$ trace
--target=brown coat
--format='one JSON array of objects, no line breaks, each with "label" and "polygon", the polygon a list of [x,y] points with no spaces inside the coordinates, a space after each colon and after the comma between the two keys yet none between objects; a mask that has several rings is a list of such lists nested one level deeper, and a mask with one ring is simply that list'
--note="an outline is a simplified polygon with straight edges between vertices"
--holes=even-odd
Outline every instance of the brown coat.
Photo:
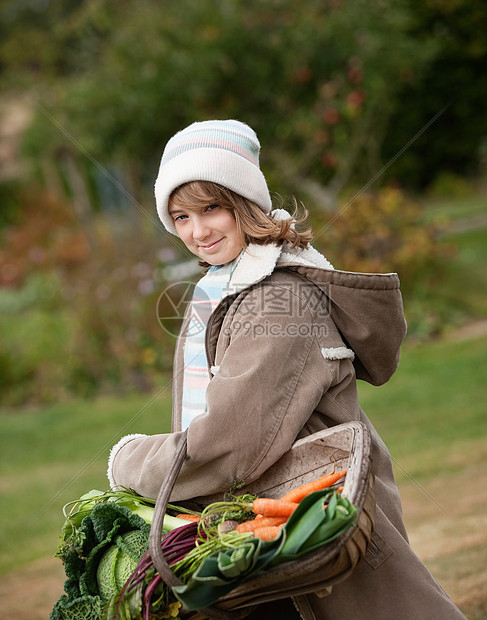
[{"label": "brown coat", "polygon": [[[206,335],[208,365],[214,375],[207,389],[207,412],[195,418],[188,428],[188,456],[173,491],[172,500],[182,500],[227,491],[234,481],[253,482],[289,448],[296,439],[325,428],[352,420],[362,420],[372,432],[372,461],[376,479],[377,523],[369,550],[348,581],[334,587],[331,595],[321,599],[314,595],[296,598],[294,602],[303,618],[365,620],[458,619],[463,617],[414,554],[408,543],[402,517],[400,500],[388,449],[358,404],[356,381],[357,377],[378,386],[387,381],[396,369],[405,326],[397,274],[361,274],[319,268],[296,261],[278,261],[280,251],[276,250],[265,269],[252,270],[252,260],[243,261],[235,291],[222,301],[210,318]],[[156,497],[165,472],[171,461],[175,442],[181,431],[181,410],[184,338],[180,337],[176,350],[173,391],[173,433],[167,435],[133,436],[124,439],[112,452],[109,474],[112,484],[127,486],[144,495]]]}]

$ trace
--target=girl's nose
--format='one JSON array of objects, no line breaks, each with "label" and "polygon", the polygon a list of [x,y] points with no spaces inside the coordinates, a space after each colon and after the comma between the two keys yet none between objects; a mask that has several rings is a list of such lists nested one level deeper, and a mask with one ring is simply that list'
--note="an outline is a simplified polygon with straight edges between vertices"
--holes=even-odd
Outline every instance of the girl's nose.
[{"label": "girl's nose", "polygon": [[206,239],[211,233],[211,231],[207,224],[201,219],[197,218],[194,218],[193,223],[193,239],[196,241],[201,241]]}]

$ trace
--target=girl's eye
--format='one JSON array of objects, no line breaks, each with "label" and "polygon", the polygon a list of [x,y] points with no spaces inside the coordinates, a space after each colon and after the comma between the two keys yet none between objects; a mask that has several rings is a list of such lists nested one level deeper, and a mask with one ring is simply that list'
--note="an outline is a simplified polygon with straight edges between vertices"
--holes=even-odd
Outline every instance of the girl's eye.
[{"label": "girl's eye", "polygon": [[214,204],[207,206],[206,210],[209,211],[211,211],[218,208],[219,205],[215,204]]},{"label": "girl's eye", "polygon": [[176,222],[180,221],[178,222],[185,220],[183,219],[187,217],[188,216],[181,214],[183,215],[179,215],[174,218],[174,221]]}]

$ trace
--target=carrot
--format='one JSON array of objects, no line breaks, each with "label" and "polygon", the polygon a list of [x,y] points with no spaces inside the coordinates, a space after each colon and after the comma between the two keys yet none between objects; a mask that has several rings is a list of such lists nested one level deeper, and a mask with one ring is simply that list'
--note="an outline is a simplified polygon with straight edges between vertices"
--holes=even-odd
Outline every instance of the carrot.
[{"label": "carrot", "polygon": [[258,498],[253,501],[253,511],[257,514],[261,514],[266,517],[289,516],[298,507],[298,503],[291,502],[280,499]]},{"label": "carrot", "polygon": [[281,527],[279,526],[267,526],[258,528],[253,532],[254,536],[259,538],[265,541],[269,541],[274,539],[279,534]]},{"label": "carrot", "polygon": [[254,519],[241,523],[237,526],[236,530],[240,533],[255,531],[257,528],[273,526],[278,526],[283,524],[287,521],[287,517],[264,517],[260,515]]},{"label": "carrot", "polygon": [[281,498],[281,501],[288,502],[295,502],[299,503],[304,497],[313,492],[327,488],[339,481],[346,473],[346,469],[340,472],[328,474],[308,483],[295,488],[290,491]]},{"label": "carrot", "polygon": [[201,517],[197,515],[194,515],[185,513],[181,513],[177,515],[177,518],[183,519],[187,521],[193,522],[197,522],[199,521]]}]

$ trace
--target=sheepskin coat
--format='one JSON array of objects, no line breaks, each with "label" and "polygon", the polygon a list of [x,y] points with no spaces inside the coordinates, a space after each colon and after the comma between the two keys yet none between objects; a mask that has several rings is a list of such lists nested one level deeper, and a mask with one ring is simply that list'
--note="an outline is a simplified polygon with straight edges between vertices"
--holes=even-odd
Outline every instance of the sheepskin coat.
[{"label": "sheepskin coat", "polygon": [[[207,412],[194,418],[189,426],[187,455],[171,497],[172,502],[228,491],[234,481],[253,482],[288,450],[295,440],[331,426],[355,420],[364,422],[372,434],[372,460],[377,506],[375,530],[368,551],[351,576],[324,598],[313,595],[296,597],[284,617],[324,620],[343,618],[351,620],[451,620],[464,618],[412,551],[403,523],[401,505],[388,449],[358,403],[356,379],[380,386],[395,373],[399,359],[399,348],[407,330],[397,274],[368,274],[337,271],[314,248],[298,251],[285,247],[250,245],[234,270],[230,289],[209,319],[206,335],[206,353],[211,380],[207,389]],[[126,486],[145,496],[156,497],[172,458],[181,429],[184,333],[184,323],[175,352],[173,395],[173,433],[149,436],[131,435],[122,439],[111,451],[108,474],[112,487]],[[272,603],[266,610],[267,617],[272,617]],[[259,617],[258,610],[248,617]]]}]

